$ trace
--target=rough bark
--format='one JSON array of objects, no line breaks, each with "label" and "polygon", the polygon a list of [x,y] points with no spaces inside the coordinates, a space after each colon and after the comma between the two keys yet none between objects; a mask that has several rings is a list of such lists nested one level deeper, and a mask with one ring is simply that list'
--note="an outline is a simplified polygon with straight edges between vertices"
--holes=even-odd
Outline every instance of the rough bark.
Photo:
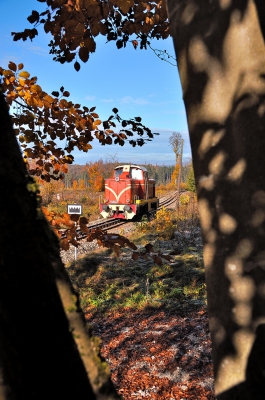
[{"label": "rough bark", "polygon": [[212,342],[216,394],[218,399],[264,399],[265,381],[265,211],[265,55],[264,37],[265,3],[260,0],[219,0],[167,0],[167,5],[187,116],[195,175],[204,248],[209,320]]},{"label": "rough bark", "polygon": [[0,92],[0,118],[1,122],[0,139],[0,311],[0,400],[20,400],[97,399],[118,399],[107,369],[95,350],[96,339],[91,337],[75,293],[60,258],[60,251],[57,239],[43,215],[36,194],[36,186],[32,178],[28,176],[14,133],[3,95]]}]

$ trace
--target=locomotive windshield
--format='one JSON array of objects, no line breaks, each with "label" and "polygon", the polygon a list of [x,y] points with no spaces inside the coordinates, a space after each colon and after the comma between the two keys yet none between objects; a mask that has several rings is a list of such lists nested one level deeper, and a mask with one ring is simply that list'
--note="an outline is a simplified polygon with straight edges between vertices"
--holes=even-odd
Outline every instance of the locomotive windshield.
[{"label": "locomotive windshield", "polygon": [[147,172],[144,167],[142,167],[131,165],[127,165],[120,166],[115,168],[114,174],[114,178],[120,178],[122,173],[125,173],[126,177],[126,178],[130,178],[138,180],[142,180],[143,178],[143,173]]},{"label": "locomotive windshield", "polygon": [[141,180],[142,178],[142,171],[140,169],[132,168],[131,171],[131,175],[132,179],[137,179]]},{"label": "locomotive windshield", "polygon": [[115,172],[114,177],[117,178],[115,177],[120,177],[121,173],[122,175],[123,169],[115,169]]}]

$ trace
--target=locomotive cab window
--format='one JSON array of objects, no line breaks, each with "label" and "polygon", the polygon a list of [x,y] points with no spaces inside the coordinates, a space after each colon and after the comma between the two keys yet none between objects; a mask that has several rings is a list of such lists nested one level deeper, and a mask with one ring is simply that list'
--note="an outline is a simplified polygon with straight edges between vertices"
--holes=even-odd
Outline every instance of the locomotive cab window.
[{"label": "locomotive cab window", "polygon": [[121,173],[122,175],[123,169],[116,169],[115,172],[115,176],[113,177],[117,178],[115,177],[120,177]]},{"label": "locomotive cab window", "polygon": [[132,168],[131,171],[131,175],[132,179],[137,179],[141,180],[142,178],[142,171],[139,169]]}]

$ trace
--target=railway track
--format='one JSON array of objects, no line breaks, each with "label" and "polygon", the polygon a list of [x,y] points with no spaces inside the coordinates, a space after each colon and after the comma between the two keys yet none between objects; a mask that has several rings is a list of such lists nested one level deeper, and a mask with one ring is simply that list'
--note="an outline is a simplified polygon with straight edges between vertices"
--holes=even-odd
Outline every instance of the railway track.
[{"label": "railway track", "polygon": [[116,228],[127,223],[127,220],[124,221],[124,220],[109,218],[109,219],[94,221],[88,224],[87,226],[89,230],[100,229],[104,231],[104,230]]},{"label": "railway track", "polygon": [[[106,231],[110,229],[114,229],[133,221],[130,221],[118,219],[108,218],[108,219],[93,221],[87,224],[87,229],[88,227],[89,232],[92,232],[99,229],[103,231]],[[150,213],[149,212],[149,217],[151,217],[155,214],[157,210],[162,209],[162,207],[168,208],[169,207],[176,202],[178,196],[178,192],[176,191],[172,191],[174,192],[171,192],[159,199],[159,207],[154,211]],[[78,227],[77,226],[76,233],[76,240],[80,240],[86,237],[87,233],[80,231],[82,230]],[[62,237],[66,237],[63,232]]]},{"label": "railway track", "polygon": [[[104,231],[108,230],[109,229],[113,229],[126,224],[127,223],[132,221],[123,220],[110,218],[107,219],[94,221],[88,224],[87,226],[90,232],[96,229],[100,229]],[[177,199],[178,193],[177,191],[174,191],[162,197],[159,201],[159,205],[158,210],[162,208],[162,207],[166,207],[166,208],[173,204]],[[151,215],[155,213],[156,211],[150,213]]]},{"label": "railway track", "polygon": [[158,210],[162,208],[163,207],[167,208],[168,207],[176,202],[178,197],[178,191],[174,191],[172,192],[171,192],[165,196],[164,196],[160,199],[159,200],[159,205]]}]

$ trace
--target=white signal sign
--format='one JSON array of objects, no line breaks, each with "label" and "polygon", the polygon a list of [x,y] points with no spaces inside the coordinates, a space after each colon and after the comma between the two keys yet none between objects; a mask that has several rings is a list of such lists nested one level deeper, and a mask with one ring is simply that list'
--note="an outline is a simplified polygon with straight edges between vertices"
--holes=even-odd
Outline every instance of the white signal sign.
[{"label": "white signal sign", "polygon": [[68,204],[67,207],[67,213],[70,214],[77,214],[81,215],[82,213],[82,205],[78,204]]}]

